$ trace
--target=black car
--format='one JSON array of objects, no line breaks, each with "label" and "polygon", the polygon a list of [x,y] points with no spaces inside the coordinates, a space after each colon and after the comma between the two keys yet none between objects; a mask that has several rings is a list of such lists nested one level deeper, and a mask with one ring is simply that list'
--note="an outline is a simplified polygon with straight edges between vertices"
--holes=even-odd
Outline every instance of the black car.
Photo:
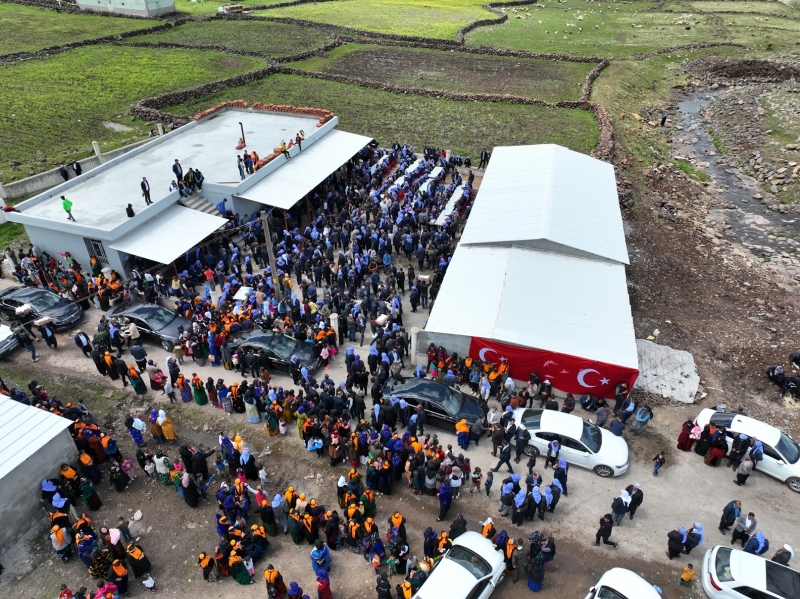
[{"label": "black car", "polygon": [[0,360],[12,352],[15,348],[19,346],[19,339],[7,325],[0,324]]},{"label": "black car", "polygon": [[142,336],[158,343],[167,351],[171,352],[180,335],[179,326],[186,331],[192,331],[192,322],[183,317],[178,316],[173,312],[157,304],[145,303],[131,303],[125,302],[112,307],[106,314],[107,318],[126,319],[134,323],[137,327]]},{"label": "black car", "polygon": [[272,331],[253,331],[243,335],[240,339],[236,340],[236,344],[240,344],[246,350],[252,349],[256,354],[259,350],[263,350],[269,361],[268,371],[289,372],[291,356],[296,355],[302,365],[306,367],[309,373],[313,372],[320,366],[321,361],[318,357],[314,357],[312,348],[309,344],[302,343],[293,337]]},{"label": "black car", "polygon": [[[44,317],[52,318],[52,330],[59,331],[69,329],[83,318],[84,312],[80,305],[64,300],[57,294],[49,290],[33,287],[11,287],[0,291],[0,318],[5,321],[24,320],[29,321]],[[31,311],[17,317],[16,310],[26,304],[30,305]]]},{"label": "black car", "polygon": [[433,380],[416,378],[396,379],[390,378],[383,390],[383,395],[386,399],[393,395],[415,406],[422,404],[430,421],[434,424],[443,425],[448,428],[464,418],[471,425],[485,413],[480,399],[464,393],[459,390]]}]

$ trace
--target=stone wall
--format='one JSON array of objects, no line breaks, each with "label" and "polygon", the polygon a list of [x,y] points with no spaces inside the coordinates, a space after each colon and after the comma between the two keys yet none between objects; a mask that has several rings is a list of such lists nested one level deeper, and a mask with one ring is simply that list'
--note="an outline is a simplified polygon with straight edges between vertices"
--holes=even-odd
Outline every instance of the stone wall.
[{"label": "stone wall", "polygon": [[[77,4],[63,0],[61,3],[56,0],[4,0],[6,2],[61,12],[77,14],[86,14],[86,11],[81,9]],[[121,18],[154,20],[158,20],[165,15],[153,16],[155,17],[136,15],[131,15],[108,12],[92,12],[93,15]]]}]

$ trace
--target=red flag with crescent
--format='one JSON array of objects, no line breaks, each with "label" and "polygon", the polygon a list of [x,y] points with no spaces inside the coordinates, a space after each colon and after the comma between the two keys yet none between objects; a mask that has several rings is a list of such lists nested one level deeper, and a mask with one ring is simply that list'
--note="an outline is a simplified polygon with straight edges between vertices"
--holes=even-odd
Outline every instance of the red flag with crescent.
[{"label": "red flag with crescent", "polygon": [[581,396],[586,393],[605,398],[613,398],[615,386],[621,382],[626,382],[631,389],[639,373],[637,369],[615,365],[565,354],[510,345],[486,339],[473,337],[470,346],[470,356],[481,361],[487,361],[497,365],[503,357],[508,360],[511,376],[516,379],[527,381],[532,371],[536,370],[541,381],[549,379],[555,389]]}]

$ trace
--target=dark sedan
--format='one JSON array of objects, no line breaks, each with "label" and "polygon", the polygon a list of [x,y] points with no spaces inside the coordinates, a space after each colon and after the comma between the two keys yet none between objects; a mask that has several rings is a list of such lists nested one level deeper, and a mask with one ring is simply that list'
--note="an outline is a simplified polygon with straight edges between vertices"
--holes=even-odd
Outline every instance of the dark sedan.
[{"label": "dark sedan", "polygon": [[134,323],[143,337],[159,343],[167,351],[172,351],[173,347],[178,340],[180,334],[179,327],[191,332],[191,322],[185,318],[178,316],[172,311],[166,309],[160,305],[148,303],[122,303],[111,308],[106,314],[107,318],[123,318]]},{"label": "dark sedan", "polygon": [[[77,304],[64,300],[57,294],[49,290],[33,287],[11,287],[0,291],[0,318],[7,321],[22,320],[29,321],[44,317],[52,318],[52,327],[56,332],[68,329],[81,320],[84,315],[83,309]],[[24,315],[17,316],[16,310],[26,304],[32,309]]]},{"label": "dark sedan", "polygon": [[409,378],[397,381],[391,377],[382,391],[385,398],[394,395],[414,406],[422,404],[430,421],[434,424],[443,425],[447,428],[462,419],[466,419],[470,426],[484,414],[480,400],[459,390],[433,380],[414,378]]},{"label": "dark sedan", "polygon": [[19,340],[9,326],[0,324],[0,360],[12,352],[15,348],[19,346]]},{"label": "dark sedan", "polygon": [[272,331],[255,331],[245,334],[234,343],[239,344],[246,350],[252,349],[256,354],[259,350],[263,350],[269,361],[268,371],[289,372],[291,356],[296,355],[302,365],[306,367],[309,373],[313,373],[320,365],[320,359],[314,357],[312,347],[299,341],[293,337]]}]

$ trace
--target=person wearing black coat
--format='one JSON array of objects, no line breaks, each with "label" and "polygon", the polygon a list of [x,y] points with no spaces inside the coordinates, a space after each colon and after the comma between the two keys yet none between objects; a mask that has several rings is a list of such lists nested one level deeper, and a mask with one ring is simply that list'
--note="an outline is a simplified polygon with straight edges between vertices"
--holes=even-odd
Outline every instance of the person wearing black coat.
[{"label": "person wearing black coat", "polygon": [[123,383],[123,387],[127,387],[129,382],[129,373],[127,364],[120,358],[118,357],[113,360],[113,365],[115,369],[119,375]]},{"label": "person wearing black coat", "polygon": [[693,527],[688,530],[686,542],[684,544],[684,548],[683,553],[688,555],[695,548],[700,544],[701,540],[701,535],[699,532],[695,532],[696,529]]},{"label": "person wearing black coat", "polygon": [[422,405],[419,405],[417,409],[417,417],[416,424],[418,429],[419,435],[424,435],[424,426],[427,422],[427,415]]},{"label": "person wearing black coat", "polygon": [[394,599],[392,595],[392,589],[391,585],[388,580],[387,573],[383,572],[377,577],[376,591],[377,595],[377,599]]},{"label": "person wearing black coat", "polygon": [[90,356],[94,363],[99,373],[103,376],[107,376],[108,372],[108,367],[103,358],[103,354],[95,346],[92,350]]},{"label": "person wearing black coat", "polygon": [[611,514],[606,514],[599,520],[599,528],[596,534],[596,541],[592,544],[599,547],[601,538],[602,538],[604,544],[611,545],[616,549],[619,543],[608,541],[613,528],[613,523]]},{"label": "person wearing black coat", "polygon": [[670,560],[678,556],[682,553],[685,543],[684,538],[688,539],[688,534],[684,535],[685,534],[676,529],[668,533],[668,549],[666,554]]},{"label": "person wearing black coat", "polygon": [[467,531],[467,521],[463,517],[462,513],[459,513],[454,521],[450,526],[449,536],[451,540],[454,540]]},{"label": "person wearing black coat", "polygon": [[556,484],[552,484],[550,487],[553,498],[551,502],[550,506],[547,511],[553,512],[559,500],[561,495],[561,491]]},{"label": "person wearing black coat", "polygon": [[207,462],[207,458],[215,454],[216,448],[203,453],[202,448],[198,448],[192,457],[192,464],[194,472],[202,475],[204,479],[208,479],[209,475]]},{"label": "person wearing black coat", "polygon": [[628,509],[629,518],[632,520],[636,511],[643,501],[643,492],[639,483],[634,483],[633,485],[629,485],[626,489],[630,496],[631,500]]},{"label": "person wearing black coat", "polygon": [[741,511],[741,501],[737,500],[733,500],[724,508],[718,528],[722,534],[727,534],[728,529],[734,524]]}]

